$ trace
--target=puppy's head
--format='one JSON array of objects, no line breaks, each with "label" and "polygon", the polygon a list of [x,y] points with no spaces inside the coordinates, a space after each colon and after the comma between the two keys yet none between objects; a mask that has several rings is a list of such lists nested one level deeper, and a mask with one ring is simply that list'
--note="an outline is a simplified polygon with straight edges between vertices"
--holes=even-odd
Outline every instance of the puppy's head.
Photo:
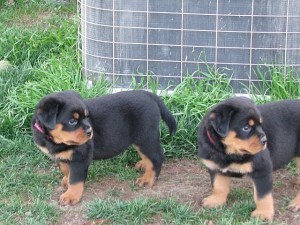
[{"label": "puppy's head", "polygon": [[85,143],[92,138],[93,134],[92,128],[89,119],[88,111],[81,97],[77,92],[71,91],[64,91],[51,94],[43,98],[38,104],[36,108],[35,114],[38,122],[49,135],[54,142],[58,144],[75,145],[81,145]]},{"label": "puppy's head", "polygon": [[241,155],[248,154],[253,155],[257,153],[266,148],[266,136],[261,126],[262,120],[261,116],[258,110],[254,104],[248,98],[242,97],[234,97],[220,103],[212,109],[208,116],[209,122],[213,128],[214,131],[220,136],[220,140],[225,147],[225,154],[232,154]]}]

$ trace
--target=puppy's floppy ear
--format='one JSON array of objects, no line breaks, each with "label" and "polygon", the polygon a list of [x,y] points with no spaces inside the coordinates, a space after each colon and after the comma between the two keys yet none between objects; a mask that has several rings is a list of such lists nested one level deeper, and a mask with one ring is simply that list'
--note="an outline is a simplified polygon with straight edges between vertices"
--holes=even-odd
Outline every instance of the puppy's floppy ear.
[{"label": "puppy's floppy ear", "polygon": [[55,128],[57,115],[58,115],[59,108],[61,107],[62,103],[58,98],[52,97],[47,97],[43,100],[42,100],[37,108],[37,117],[40,122],[47,128],[51,130],[52,130]]},{"label": "puppy's floppy ear", "polygon": [[234,112],[234,108],[232,107],[233,106],[220,104],[219,106],[212,110],[209,116],[209,120],[212,125],[212,126],[217,133],[222,137],[226,137],[229,131],[229,125],[232,118]]}]

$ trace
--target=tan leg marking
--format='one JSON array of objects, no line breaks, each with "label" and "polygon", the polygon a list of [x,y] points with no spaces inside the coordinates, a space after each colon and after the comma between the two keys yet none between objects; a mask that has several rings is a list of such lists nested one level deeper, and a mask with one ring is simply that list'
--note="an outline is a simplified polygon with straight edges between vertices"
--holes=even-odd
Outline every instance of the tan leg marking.
[{"label": "tan leg marking", "polygon": [[138,161],[135,166],[135,169],[140,170],[144,170],[145,171],[147,165],[147,161],[145,159],[141,159],[143,160]]},{"label": "tan leg marking", "polygon": [[226,176],[224,176],[220,174],[216,174],[215,178],[213,182],[213,187],[212,194],[209,196],[203,199],[202,203],[204,207],[211,208],[217,207],[222,205],[226,203],[227,197],[230,191],[230,178]]},{"label": "tan leg marking", "polygon": [[274,208],[274,203],[272,195],[272,193],[267,194],[266,196],[260,199],[257,198],[257,192],[255,186],[254,187],[254,200],[256,204],[256,209],[252,212],[251,216],[254,217],[258,217],[263,220],[272,221],[274,216],[275,211]]},{"label": "tan leg marking", "polygon": [[84,189],[84,182],[78,182],[80,183],[72,184],[68,184],[68,188],[66,192],[61,195],[59,201],[60,205],[74,205],[78,203],[81,199]]},{"label": "tan leg marking", "polygon": [[69,171],[69,165],[68,163],[60,162],[59,163],[59,167],[61,172],[63,173],[64,177],[62,179],[61,183],[62,187],[66,188],[68,187]]},{"label": "tan leg marking", "polygon": [[[298,157],[295,159],[297,169],[298,177],[300,174],[300,157]],[[297,185],[300,185],[300,178],[299,176],[296,182]]]},{"label": "tan leg marking", "polygon": [[145,170],[146,168],[146,162],[142,160],[141,160],[137,162],[135,166],[135,169],[140,170]]},{"label": "tan leg marking", "polygon": [[300,210],[300,192],[299,190],[295,198],[290,202],[289,207],[289,208],[293,208],[291,209],[296,212],[296,211]]},{"label": "tan leg marking", "polygon": [[153,168],[154,168],[153,164],[149,158],[141,152],[139,147],[137,146],[135,146],[136,149],[142,160],[138,162],[135,166],[136,169],[142,169],[145,171],[143,176],[137,179],[136,184],[137,185],[141,187],[146,186],[152,187],[154,185],[156,178],[155,172]]},{"label": "tan leg marking", "polygon": [[[299,190],[296,196],[291,202],[289,205],[289,209],[290,207],[293,211],[297,211],[300,210],[300,190]],[[298,175],[299,175],[300,171],[300,157],[298,157],[295,159],[297,168]],[[298,185],[300,185],[300,179],[298,176],[297,184]]]}]

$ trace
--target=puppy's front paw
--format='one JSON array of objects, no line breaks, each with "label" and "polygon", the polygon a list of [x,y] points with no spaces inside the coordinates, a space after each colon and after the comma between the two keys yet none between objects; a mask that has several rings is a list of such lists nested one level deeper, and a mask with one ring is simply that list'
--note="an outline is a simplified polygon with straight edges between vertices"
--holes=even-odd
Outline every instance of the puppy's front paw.
[{"label": "puppy's front paw", "polygon": [[289,205],[289,209],[290,207],[293,211],[297,212],[296,211],[300,210],[300,193],[298,193],[298,195],[293,199]]},{"label": "puppy's front paw", "polygon": [[143,176],[140,178],[138,178],[136,182],[134,183],[140,187],[144,187],[145,186],[149,187],[153,187],[153,186],[155,183],[155,177],[151,177]]},{"label": "puppy's front paw", "polygon": [[226,198],[225,198],[221,196],[212,194],[212,195],[209,196],[203,199],[202,203],[203,207],[209,208],[213,208],[221,206],[225,204],[226,202]]},{"label": "puppy's front paw", "polygon": [[73,205],[77,204],[80,200],[82,196],[84,189],[84,183],[82,182],[80,182],[76,184],[68,184],[68,188],[66,192],[61,195],[59,201],[60,205]]},{"label": "puppy's front paw", "polygon": [[141,160],[137,162],[135,166],[135,169],[140,170],[145,170],[147,165],[146,164],[143,160]]},{"label": "puppy's front paw", "polygon": [[261,220],[272,221],[274,216],[274,211],[272,210],[260,210],[256,209],[256,210],[252,212],[251,216],[254,217],[260,218]]},{"label": "puppy's front paw", "polygon": [[63,206],[68,205],[74,205],[78,203],[82,197],[77,195],[77,196],[72,193],[71,193],[68,191],[65,192],[65,193],[61,195],[59,200],[59,204]]},{"label": "puppy's front paw", "polygon": [[64,176],[61,181],[61,186],[66,189],[68,188],[68,177],[66,176]]}]

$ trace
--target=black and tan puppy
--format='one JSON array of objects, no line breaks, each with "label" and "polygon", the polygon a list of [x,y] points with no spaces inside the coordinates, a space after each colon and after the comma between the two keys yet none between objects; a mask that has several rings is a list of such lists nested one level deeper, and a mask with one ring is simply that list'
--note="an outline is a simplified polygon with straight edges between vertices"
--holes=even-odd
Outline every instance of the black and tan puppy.
[{"label": "black and tan puppy", "polygon": [[[212,189],[212,194],[203,200],[203,207],[216,207],[225,204],[230,190],[230,177],[241,177],[246,174],[252,179],[254,187],[254,198],[256,205],[256,209],[252,212],[252,216],[267,220],[272,220],[274,215],[274,206],[272,194],[272,171],[285,165],[295,157],[298,162],[298,168],[300,165],[300,101],[296,100],[288,100],[275,102],[256,106],[248,99],[244,97],[234,97],[217,104],[204,118],[199,127],[198,136],[199,155],[207,167],[211,177]],[[295,210],[300,210],[300,191],[295,199],[289,204]]]},{"label": "black and tan puppy", "polygon": [[160,172],[164,158],[160,141],[159,123],[161,118],[165,121],[169,128],[170,134],[173,135],[176,130],[176,121],[161,99],[157,95],[144,91],[126,91],[92,99],[83,100],[77,92],[71,91],[64,91],[51,94],[45,97],[37,104],[34,116],[32,122],[32,130],[35,142],[41,150],[56,160],[63,175],[62,184],[68,190],[60,196],[60,204],[65,205],[75,204],[79,202],[82,196],[89,165],[93,159],[105,159],[113,157],[121,153],[128,147],[133,144],[141,157],[141,161],[136,164],[136,169],[143,169],[145,172],[143,176],[136,180],[136,184],[140,186],[153,186]]}]

